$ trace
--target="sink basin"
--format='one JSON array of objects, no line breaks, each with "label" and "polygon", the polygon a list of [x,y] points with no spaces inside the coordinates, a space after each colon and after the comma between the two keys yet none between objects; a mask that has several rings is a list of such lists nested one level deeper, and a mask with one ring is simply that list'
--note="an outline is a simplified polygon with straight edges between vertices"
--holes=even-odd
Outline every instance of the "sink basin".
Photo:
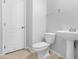
[{"label": "sink basin", "polygon": [[63,39],[70,40],[78,40],[78,32],[74,32],[66,31],[57,31],[57,35],[61,36]]},{"label": "sink basin", "polygon": [[56,32],[57,36],[63,37],[61,38],[66,40],[66,59],[74,59],[74,40],[78,40],[78,32],[74,32],[66,31],[58,31]]}]

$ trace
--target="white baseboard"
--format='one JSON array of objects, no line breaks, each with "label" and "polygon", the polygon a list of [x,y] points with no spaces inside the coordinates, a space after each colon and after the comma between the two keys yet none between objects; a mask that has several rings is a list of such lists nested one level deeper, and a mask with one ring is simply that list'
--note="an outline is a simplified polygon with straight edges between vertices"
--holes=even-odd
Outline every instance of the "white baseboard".
[{"label": "white baseboard", "polygon": [[65,58],[64,56],[54,50],[50,49],[50,50],[52,54],[56,54],[57,56]]},{"label": "white baseboard", "polygon": [[7,52],[4,51],[0,52],[0,55],[3,55],[11,53],[22,50],[27,49],[25,48],[21,48],[23,49],[18,49],[13,51]]}]

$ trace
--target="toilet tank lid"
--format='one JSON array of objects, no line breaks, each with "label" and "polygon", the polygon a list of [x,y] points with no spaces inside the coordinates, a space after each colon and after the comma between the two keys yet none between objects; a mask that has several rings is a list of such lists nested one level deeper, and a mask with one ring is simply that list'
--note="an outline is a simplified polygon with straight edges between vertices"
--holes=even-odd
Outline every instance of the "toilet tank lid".
[{"label": "toilet tank lid", "polygon": [[46,33],[43,35],[56,35],[56,33]]},{"label": "toilet tank lid", "polygon": [[32,47],[35,48],[40,48],[44,47],[49,46],[49,44],[45,42],[37,42],[39,43],[34,43]]}]

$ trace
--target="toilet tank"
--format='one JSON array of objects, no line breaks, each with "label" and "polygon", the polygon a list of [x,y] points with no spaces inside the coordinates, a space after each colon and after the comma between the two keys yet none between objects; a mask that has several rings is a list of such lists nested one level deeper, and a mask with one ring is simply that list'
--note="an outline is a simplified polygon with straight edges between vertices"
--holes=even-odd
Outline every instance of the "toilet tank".
[{"label": "toilet tank", "polygon": [[45,41],[50,44],[53,44],[55,40],[56,33],[46,33],[44,34],[45,38]]}]

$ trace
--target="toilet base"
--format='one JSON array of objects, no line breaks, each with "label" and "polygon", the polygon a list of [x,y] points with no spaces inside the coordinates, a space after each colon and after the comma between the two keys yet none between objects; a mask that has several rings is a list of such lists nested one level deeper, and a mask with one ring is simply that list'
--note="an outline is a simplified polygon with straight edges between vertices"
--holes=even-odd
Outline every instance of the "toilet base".
[{"label": "toilet base", "polygon": [[45,50],[37,52],[37,59],[46,59],[47,58],[49,54],[49,50]]},{"label": "toilet base", "polygon": [[47,54],[43,55],[42,53],[42,56],[38,56],[37,59],[47,59],[47,58],[49,54],[48,52]]}]

